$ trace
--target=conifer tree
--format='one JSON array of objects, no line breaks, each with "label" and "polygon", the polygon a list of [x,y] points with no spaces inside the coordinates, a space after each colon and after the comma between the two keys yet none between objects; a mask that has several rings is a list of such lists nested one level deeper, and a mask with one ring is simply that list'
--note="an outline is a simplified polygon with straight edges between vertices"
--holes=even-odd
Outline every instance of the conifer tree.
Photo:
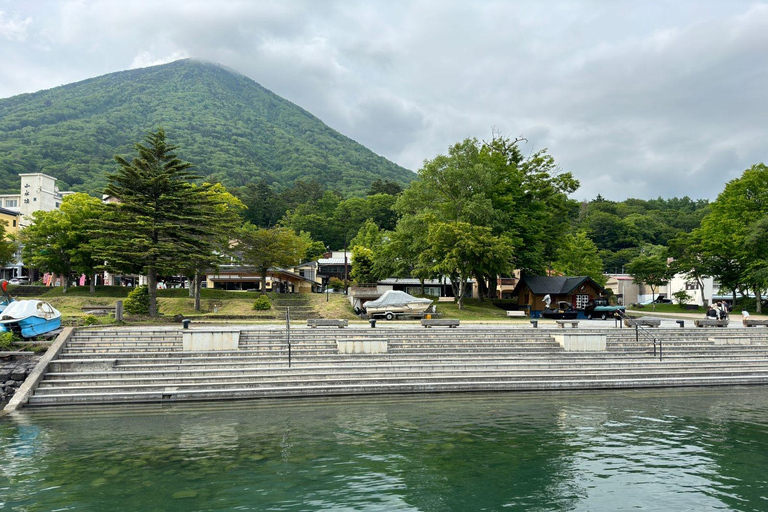
[{"label": "conifer tree", "polygon": [[109,182],[104,193],[117,201],[107,205],[106,212],[98,227],[99,240],[96,251],[106,262],[105,266],[113,271],[146,274],[150,301],[149,316],[157,316],[157,275],[178,273],[186,267],[191,256],[199,254],[201,246],[215,239],[216,223],[215,195],[208,194],[208,185],[193,186],[193,181],[199,178],[190,171],[191,163],[182,161],[175,153],[177,146],[167,144],[165,131],[161,128],[145,137],[144,144],[138,143],[134,145],[139,155],[130,161],[120,156],[114,156],[120,168],[108,176]]}]

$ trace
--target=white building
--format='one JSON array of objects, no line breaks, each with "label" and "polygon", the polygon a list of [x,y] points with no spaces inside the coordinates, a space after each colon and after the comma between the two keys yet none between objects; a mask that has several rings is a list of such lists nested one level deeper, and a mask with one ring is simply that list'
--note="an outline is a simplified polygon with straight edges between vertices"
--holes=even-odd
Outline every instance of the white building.
[{"label": "white building", "polygon": [[32,213],[40,210],[51,211],[59,208],[63,197],[75,192],[61,192],[56,185],[56,178],[40,173],[20,174],[20,194],[0,194],[0,207],[21,213],[20,228],[30,225],[32,220]]},{"label": "white building", "polygon": [[[32,215],[36,210],[51,211],[59,208],[63,197],[75,192],[60,192],[56,184],[57,179],[41,173],[20,174],[20,194],[0,194],[0,208],[20,213],[19,224],[20,230],[32,223]],[[1,269],[0,274],[3,278],[10,278],[22,276],[23,263],[19,253],[17,253],[15,262]]]},{"label": "white building", "polygon": [[666,297],[674,300],[674,294],[680,291],[686,291],[690,299],[687,303],[702,306],[711,304],[714,295],[719,295],[719,284],[711,277],[703,278],[703,283],[704,299],[706,303],[702,302],[702,290],[699,284],[694,280],[685,278],[684,274],[676,274],[666,285],[661,287],[658,293],[663,293]]}]

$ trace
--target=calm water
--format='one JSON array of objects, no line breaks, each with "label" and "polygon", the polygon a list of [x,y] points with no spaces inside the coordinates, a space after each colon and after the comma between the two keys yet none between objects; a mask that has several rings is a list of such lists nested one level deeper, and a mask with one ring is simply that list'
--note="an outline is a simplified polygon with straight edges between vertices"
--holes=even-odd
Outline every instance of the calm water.
[{"label": "calm water", "polygon": [[646,510],[657,511],[768,511],[768,387],[655,391],[626,391],[593,393],[450,395],[278,402],[256,402],[111,410],[29,411],[0,419],[0,510],[35,511],[71,510],[86,511],[330,510],[477,511],[484,510],[587,511]]}]

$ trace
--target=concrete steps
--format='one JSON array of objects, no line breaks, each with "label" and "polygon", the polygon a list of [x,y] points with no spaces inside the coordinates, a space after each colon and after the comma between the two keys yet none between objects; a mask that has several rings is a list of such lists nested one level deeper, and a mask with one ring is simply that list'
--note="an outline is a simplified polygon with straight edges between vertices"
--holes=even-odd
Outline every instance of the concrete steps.
[{"label": "concrete steps", "polygon": [[[651,356],[652,344],[642,338],[638,344],[633,329],[599,331],[608,335],[606,352],[565,352],[551,337],[561,330],[506,328],[426,330],[417,328],[395,329],[291,329],[291,365],[289,369],[285,330],[275,328],[242,330],[238,350],[210,352],[183,352],[180,329],[77,331],[51,365],[28,405],[35,406],[98,403],[112,403],[394,393],[563,389],[760,384],[768,384],[768,336],[752,331],[734,333],[733,339],[742,344],[717,344],[712,338],[723,338],[724,330],[679,329],[653,331],[663,344],[664,361]],[[352,339],[388,340],[388,353],[339,355],[336,341]]]}]

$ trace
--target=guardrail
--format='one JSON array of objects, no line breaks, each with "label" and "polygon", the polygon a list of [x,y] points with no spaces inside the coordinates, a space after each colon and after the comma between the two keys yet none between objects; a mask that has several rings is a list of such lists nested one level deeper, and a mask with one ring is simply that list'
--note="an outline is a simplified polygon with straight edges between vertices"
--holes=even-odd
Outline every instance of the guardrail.
[{"label": "guardrail", "polygon": [[[652,342],[653,346],[653,355],[656,356],[657,352],[657,344],[658,346],[659,361],[663,361],[663,348],[661,340],[656,338],[653,334],[644,327],[642,327],[635,321],[636,341],[639,345],[640,339],[640,334],[642,333],[644,337]],[[617,311],[615,314],[622,320],[632,320],[627,314],[621,311]]]}]

